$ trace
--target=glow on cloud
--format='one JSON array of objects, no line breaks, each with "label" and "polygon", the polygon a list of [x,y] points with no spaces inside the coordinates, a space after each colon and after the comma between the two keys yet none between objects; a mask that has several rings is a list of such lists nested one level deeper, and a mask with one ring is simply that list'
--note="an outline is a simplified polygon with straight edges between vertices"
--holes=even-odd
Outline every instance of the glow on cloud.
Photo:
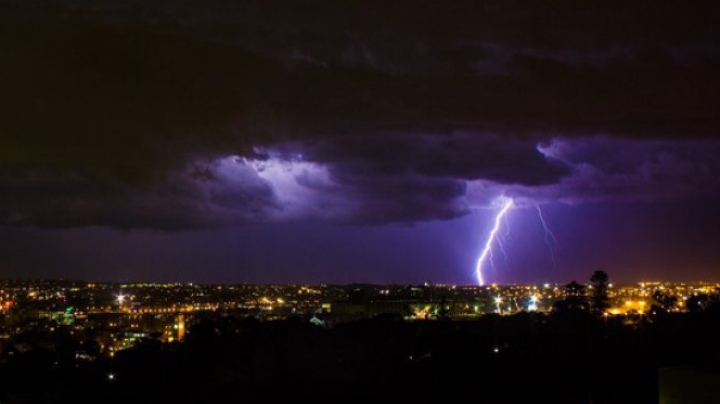
[{"label": "glow on cloud", "polygon": [[339,187],[333,180],[329,170],[326,166],[313,162],[303,161],[301,157],[295,158],[285,158],[274,155],[264,159],[257,159],[232,156],[220,160],[216,172],[224,183],[237,184],[241,182],[257,181],[272,189],[276,205],[266,211],[271,220],[283,221],[297,219],[330,219],[346,204],[347,198],[340,192],[333,192]]}]

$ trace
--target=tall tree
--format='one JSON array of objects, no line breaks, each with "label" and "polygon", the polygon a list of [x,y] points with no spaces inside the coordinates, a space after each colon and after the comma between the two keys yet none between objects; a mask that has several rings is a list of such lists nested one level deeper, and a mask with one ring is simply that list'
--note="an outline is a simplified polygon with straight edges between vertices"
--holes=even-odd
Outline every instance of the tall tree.
[{"label": "tall tree", "polygon": [[601,270],[597,270],[591,275],[590,281],[592,286],[591,305],[591,311],[596,314],[603,314],[609,307],[609,298],[608,294],[609,290],[609,277],[607,273]]}]

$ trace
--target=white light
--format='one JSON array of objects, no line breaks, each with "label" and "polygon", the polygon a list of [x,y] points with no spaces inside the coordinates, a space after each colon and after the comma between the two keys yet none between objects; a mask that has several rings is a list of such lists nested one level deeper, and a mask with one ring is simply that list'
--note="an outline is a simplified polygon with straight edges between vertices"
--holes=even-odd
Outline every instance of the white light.
[{"label": "white light", "polygon": [[111,373],[109,373],[108,376],[108,380],[110,381],[114,381],[116,377],[115,374]]},{"label": "white light", "polygon": [[117,295],[117,303],[121,304],[125,302],[126,296],[122,294],[118,294],[120,295]]}]

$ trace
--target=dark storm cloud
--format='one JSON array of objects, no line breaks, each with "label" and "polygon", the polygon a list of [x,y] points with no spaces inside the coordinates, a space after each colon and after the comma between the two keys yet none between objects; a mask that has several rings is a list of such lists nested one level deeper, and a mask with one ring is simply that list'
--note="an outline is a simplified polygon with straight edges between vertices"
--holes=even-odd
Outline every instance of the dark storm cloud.
[{"label": "dark storm cloud", "polygon": [[[718,135],[720,102],[720,16],[714,1],[677,4],[543,1],[524,5],[506,1],[431,2],[427,1],[133,1],[129,0],[41,2],[5,0],[0,3],[0,142],[0,212],[9,224],[51,226],[104,225],[123,227],[184,228],[268,220],[314,218],[359,222],[411,221],[455,217],[476,203],[465,198],[467,182],[491,183],[481,201],[490,197],[490,190],[521,189],[523,194],[553,195],[557,198],[586,195],[611,196],[619,193],[611,185],[642,168],[644,146],[662,139],[672,143],[686,136],[706,139]],[[618,158],[612,148],[629,144],[588,142],[590,150],[580,155],[585,136],[598,134],[642,140]],[[567,155],[542,155],[534,145],[557,136],[576,140]],[[290,168],[278,169],[290,158],[261,156],[256,146],[279,153],[290,147],[304,156]],[[664,178],[657,168],[651,184],[672,183],[683,166],[664,161],[670,169]],[[703,180],[683,182],[693,189],[708,189],[703,172],[686,174]],[[272,178],[252,164],[265,160],[275,165]],[[681,160],[711,158],[692,148]],[[230,164],[228,155],[251,159]]]},{"label": "dark storm cloud", "polygon": [[266,220],[268,210],[277,209],[277,202],[271,188],[253,172],[245,167],[236,165],[231,174],[214,164],[213,178],[198,178],[193,171],[183,171],[156,183],[143,185],[128,185],[107,177],[102,178],[72,174],[62,174],[34,169],[13,172],[0,176],[0,216],[6,225],[57,228],[84,226],[109,226],[123,229],[138,228],[149,228],[172,230],[224,226],[230,224],[256,222]]},{"label": "dark storm cloud", "polygon": [[443,135],[398,135],[388,134],[382,135],[349,137],[300,148],[304,157],[310,160],[332,165],[341,170],[353,171],[364,170],[367,174],[382,175],[410,172],[429,177],[441,177],[463,180],[473,180],[482,179],[506,183],[517,183],[525,185],[537,185],[557,182],[561,177],[569,173],[568,167],[559,161],[547,158],[537,151],[535,142],[526,140],[503,139],[495,135],[481,134],[459,133]]},{"label": "dark storm cloud", "polygon": [[617,200],[636,201],[666,201],[675,199],[702,198],[717,199],[720,194],[720,162],[717,158],[720,153],[720,141],[706,140],[687,141],[649,140],[639,141],[598,136],[578,139],[555,139],[540,147],[544,154],[560,160],[572,168],[572,173],[556,183],[548,186],[530,189],[522,187],[503,187],[505,192],[514,196],[524,197],[536,202],[560,201],[573,204],[591,201]]},{"label": "dark storm cloud", "polygon": [[348,199],[361,202],[359,207],[351,210],[335,219],[352,223],[369,224],[376,224],[392,222],[409,222],[450,219],[466,214],[468,210],[462,199],[465,192],[465,184],[459,181],[450,179],[433,179],[411,174],[403,175],[381,176],[359,175],[353,172],[343,172],[336,176],[337,180],[348,187]]}]

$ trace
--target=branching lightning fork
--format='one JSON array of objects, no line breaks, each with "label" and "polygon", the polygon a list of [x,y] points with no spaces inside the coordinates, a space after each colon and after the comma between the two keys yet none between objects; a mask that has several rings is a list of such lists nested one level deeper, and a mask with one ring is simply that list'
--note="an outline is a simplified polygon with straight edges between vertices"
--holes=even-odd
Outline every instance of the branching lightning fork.
[{"label": "branching lightning fork", "polygon": [[552,232],[548,226],[546,222],[541,209],[539,205],[535,205],[541,223],[545,234],[545,243],[548,245],[553,263],[555,265],[555,249],[557,245],[557,240]]},{"label": "branching lightning fork", "polygon": [[[495,267],[493,257],[493,248],[496,246],[502,254],[507,264],[507,251],[505,247],[503,237],[507,237],[510,231],[507,216],[508,211],[516,205],[514,201],[511,197],[501,196],[498,199],[502,207],[495,217],[494,224],[485,242],[484,247],[477,261],[475,271],[478,283],[481,286],[485,284],[485,267],[487,262],[493,268]],[[545,242],[548,246],[553,264],[555,264],[555,250],[557,246],[557,240],[547,223],[539,205],[535,205],[536,210],[541,224],[545,234]],[[499,233],[503,223],[506,226],[505,235]]]},{"label": "branching lightning fork", "polygon": [[503,207],[497,215],[495,219],[494,225],[488,237],[480,256],[477,261],[476,268],[476,275],[479,285],[484,285],[483,268],[486,260],[491,259],[493,242],[496,241],[498,232],[503,218],[511,207],[515,204],[512,198],[502,197]]}]

